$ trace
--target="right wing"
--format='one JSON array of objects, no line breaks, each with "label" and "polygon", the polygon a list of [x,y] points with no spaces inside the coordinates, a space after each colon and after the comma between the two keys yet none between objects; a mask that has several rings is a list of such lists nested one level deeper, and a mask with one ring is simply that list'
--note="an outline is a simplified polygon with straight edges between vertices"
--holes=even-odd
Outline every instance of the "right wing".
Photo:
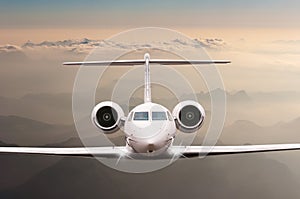
[{"label": "right wing", "polygon": [[92,156],[107,157],[114,157],[127,156],[128,154],[128,149],[125,147],[78,147],[64,148],[62,147],[58,148],[52,147],[48,148],[44,147],[0,147],[0,153],[4,153],[23,154],[37,154],[48,155],[69,156],[84,156],[88,157]]}]

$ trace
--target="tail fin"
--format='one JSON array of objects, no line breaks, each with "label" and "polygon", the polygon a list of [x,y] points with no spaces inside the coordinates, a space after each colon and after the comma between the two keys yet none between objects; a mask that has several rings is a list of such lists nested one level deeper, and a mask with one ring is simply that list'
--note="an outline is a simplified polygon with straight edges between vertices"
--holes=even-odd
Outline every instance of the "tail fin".
[{"label": "tail fin", "polygon": [[125,60],[103,61],[97,61],[75,62],[64,62],[63,65],[68,66],[81,66],[79,65],[88,66],[109,66],[107,65],[114,66],[126,66],[141,65],[145,65],[145,81],[144,98],[144,103],[151,102],[151,91],[150,70],[150,64],[169,65],[188,65],[192,64],[196,65],[217,64],[228,64],[232,62],[228,60],[181,60],[159,59],[150,59],[150,54],[146,53],[143,60],[138,59],[136,60]]}]

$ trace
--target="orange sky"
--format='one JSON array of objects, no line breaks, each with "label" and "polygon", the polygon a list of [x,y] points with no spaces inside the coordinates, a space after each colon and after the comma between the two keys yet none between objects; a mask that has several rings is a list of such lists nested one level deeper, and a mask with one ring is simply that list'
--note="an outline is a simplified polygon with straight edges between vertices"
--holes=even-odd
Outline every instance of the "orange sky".
[{"label": "orange sky", "polygon": [[[98,39],[105,39],[125,30],[128,28],[113,28],[83,29],[85,28],[69,29],[54,28],[50,29],[42,28],[38,29],[36,28],[26,29],[14,28],[12,29],[1,29],[0,40],[0,45],[9,44],[21,45],[27,41],[30,40],[34,42],[41,42],[46,40],[51,41],[69,39],[79,39],[83,38]],[[174,27],[173,29],[183,33],[190,37],[195,38],[203,37],[204,38],[221,38],[226,41],[230,42],[242,39],[246,39],[250,42],[256,42],[278,40],[300,40],[300,28],[231,28],[194,28],[178,27]]]}]

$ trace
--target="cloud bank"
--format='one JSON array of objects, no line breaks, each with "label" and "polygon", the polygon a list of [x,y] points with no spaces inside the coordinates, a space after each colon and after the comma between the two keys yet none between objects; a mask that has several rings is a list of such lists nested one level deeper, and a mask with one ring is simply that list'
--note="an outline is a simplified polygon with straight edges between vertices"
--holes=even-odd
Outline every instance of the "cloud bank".
[{"label": "cloud bank", "polygon": [[211,39],[203,38],[199,38],[191,40],[175,39],[169,41],[159,42],[152,42],[151,44],[145,43],[130,43],[118,42],[107,40],[94,40],[86,38],[81,39],[71,39],[56,41],[44,41],[39,43],[35,43],[29,40],[21,46],[11,45],[8,44],[0,46],[0,53],[3,52],[27,51],[48,49],[61,50],[68,52],[79,54],[86,54],[92,50],[96,48],[103,48],[113,50],[123,49],[130,50],[145,48],[153,48],[162,47],[167,48],[171,50],[175,48],[178,49],[191,49],[204,48],[210,50],[218,50],[226,48],[227,44],[224,40],[217,38],[209,38]]},{"label": "cloud bank", "polygon": [[4,53],[17,52],[22,51],[22,47],[21,47],[14,45],[7,44],[5,45],[0,46],[0,53]]}]

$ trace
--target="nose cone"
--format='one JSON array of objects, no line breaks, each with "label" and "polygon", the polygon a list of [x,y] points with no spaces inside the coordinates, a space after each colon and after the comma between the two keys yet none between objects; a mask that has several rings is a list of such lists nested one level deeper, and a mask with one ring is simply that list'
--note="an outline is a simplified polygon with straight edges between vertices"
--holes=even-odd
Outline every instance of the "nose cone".
[{"label": "nose cone", "polygon": [[131,134],[128,138],[128,143],[136,152],[151,155],[149,154],[154,155],[159,154],[165,151],[169,146],[171,142],[173,136],[176,131],[175,123],[169,122],[171,121],[165,120],[167,121],[155,121],[138,123],[136,122],[132,124],[134,129],[135,130],[131,131]]},{"label": "nose cone", "polygon": [[129,139],[128,143],[133,149],[135,151],[138,153],[149,155],[158,155],[166,151],[169,146],[171,145],[172,141],[172,139],[165,140],[153,143],[145,141],[141,141],[133,140]]},{"label": "nose cone", "polygon": [[175,123],[173,119],[169,117],[170,114],[166,108],[160,105],[153,103],[146,103],[139,106],[132,110],[132,116],[126,121],[124,129],[127,138],[127,142],[133,149],[133,150],[139,153],[155,154],[166,149],[169,145],[176,132],[176,128]]},{"label": "nose cone", "polygon": [[132,124],[134,130],[131,132],[131,136],[139,139],[143,139],[152,140],[161,135],[165,133],[164,132],[168,131],[168,128],[170,124],[168,121],[154,121],[142,122],[138,122],[134,121]]}]

